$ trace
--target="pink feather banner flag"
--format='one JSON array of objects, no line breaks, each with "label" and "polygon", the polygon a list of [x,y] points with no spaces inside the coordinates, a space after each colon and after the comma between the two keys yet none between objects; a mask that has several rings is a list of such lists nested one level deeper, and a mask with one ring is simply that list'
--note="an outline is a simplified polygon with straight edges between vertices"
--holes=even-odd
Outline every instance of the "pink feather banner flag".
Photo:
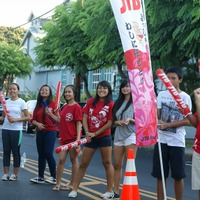
[{"label": "pink feather banner flag", "polygon": [[147,146],[155,144],[157,140],[157,119],[156,98],[154,90],[153,76],[152,73],[150,55],[148,37],[144,3],[143,0],[110,0],[110,1],[116,21],[121,39],[125,57],[126,61],[126,64],[130,82],[133,100],[135,121],[136,131],[136,146]]}]

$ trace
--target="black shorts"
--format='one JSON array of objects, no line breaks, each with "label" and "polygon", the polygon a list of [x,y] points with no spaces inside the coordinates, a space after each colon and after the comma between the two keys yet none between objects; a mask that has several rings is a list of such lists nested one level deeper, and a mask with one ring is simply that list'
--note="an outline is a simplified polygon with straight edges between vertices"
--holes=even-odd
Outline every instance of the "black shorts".
[{"label": "black shorts", "polygon": [[95,149],[103,147],[108,147],[112,146],[112,140],[111,136],[104,136],[106,137],[98,138],[92,138],[91,142],[85,144],[85,147],[91,148]]},{"label": "black shorts", "polygon": [[[179,180],[186,177],[185,168],[185,148],[181,147],[168,146],[167,144],[163,144],[161,143],[162,154],[163,168],[165,180],[169,175],[169,169],[171,169],[171,177],[177,180]],[[158,143],[156,143],[154,147],[153,160],[153,167],[151,175],[156,178],[160,179],[162,178],[161,176],[160,161],[159,156]]]}]

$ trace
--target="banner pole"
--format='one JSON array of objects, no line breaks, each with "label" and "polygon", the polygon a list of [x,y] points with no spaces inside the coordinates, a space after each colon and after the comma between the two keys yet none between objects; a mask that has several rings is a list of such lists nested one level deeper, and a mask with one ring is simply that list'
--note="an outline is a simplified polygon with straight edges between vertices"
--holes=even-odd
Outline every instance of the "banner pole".
[{"label": "banner pole", "polygon": [[166,191],[165,180],[163,168],[162,155],[162,151],[161,147],[159,134],[160,134],[158,130],[158,146],[159,154],[160,164],[161,172],[162,182],[163,190],[164,200],[167,200]]}]

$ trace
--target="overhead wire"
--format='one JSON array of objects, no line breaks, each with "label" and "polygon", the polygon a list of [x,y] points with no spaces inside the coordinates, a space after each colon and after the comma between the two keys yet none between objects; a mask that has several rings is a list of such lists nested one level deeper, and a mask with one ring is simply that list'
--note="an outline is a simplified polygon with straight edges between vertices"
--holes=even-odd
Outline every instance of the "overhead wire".
[{"label": "overhead wire", "polygon": [[[56,9],[56,8],[58,5],[57,6],[56,6],[52,9],[44,13],[39,16],[34,18],[34,19],[31,20],[16,27],[13,28],[16,29],[24,26],[39,18],[42,18],[40,17],[44,16],[49,13]],[[60,5],[63,5],[68,1],[63,2],[62,4],[58,4]]]}]

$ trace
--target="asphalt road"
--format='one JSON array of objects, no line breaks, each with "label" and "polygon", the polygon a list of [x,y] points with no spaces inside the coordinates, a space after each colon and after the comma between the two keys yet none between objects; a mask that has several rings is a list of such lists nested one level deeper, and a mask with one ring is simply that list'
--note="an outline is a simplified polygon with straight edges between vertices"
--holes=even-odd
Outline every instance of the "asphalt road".
[{"label": "asphalt road", "polygon": [[[30,183],[29,179],[37,176],[37,154],[34,136],[29,134],[24,133],[22,143],[21,149],[21,153],[26,152],[27,158],[27,162],[25,163],[25,167],[20,169],[19,176],[19,180],[15,182],[7,181],[0,181],[0,200],[42,200],[46,199],[51,200],[57,199],[61,200],[67,199],[68,192],[64,191],[60,191],[58,192],[52,191],[53,185],[47,184],[36,184]],[[79,187],[77,200],[97,200],[101,199],[100,194],[105,192],[106,188],[106,184],[105,175],[104,169],[101,163],[100,154],[98,150],[92,160],[87,170],[86,174]],[[140,190],[140,196],[141,200],[156,199],[156,180],[150,175],[151,171],[152,161],[152,148],[139,148],[138,151],[136,161],[136,167],[138,182]],[[191,190],[191,183],[190,179],[191,175],[191,157],[188,155],[187,160],[186,169],[187,177],[185,180],[185,185],[184,196],[183,200],[197,200],[197,192]],[[63,184],[68,184],[71,172],[71,166],[68,158],[67,160],[62,180]],[[169,200],[174,200],[173,181],[170,177],[167,183],[167,195]],[[2,143],[0,143],[0,171],[3,176],[2,155]],[[47,167],[45,174],[47,178],[49,175],[49,171]],[[58,156],[55,152],[55,157],[57,160]],[[59,145],[57,140],[56,147]],[[0,135],[0,141],[1,139],[1,133]]]}]

